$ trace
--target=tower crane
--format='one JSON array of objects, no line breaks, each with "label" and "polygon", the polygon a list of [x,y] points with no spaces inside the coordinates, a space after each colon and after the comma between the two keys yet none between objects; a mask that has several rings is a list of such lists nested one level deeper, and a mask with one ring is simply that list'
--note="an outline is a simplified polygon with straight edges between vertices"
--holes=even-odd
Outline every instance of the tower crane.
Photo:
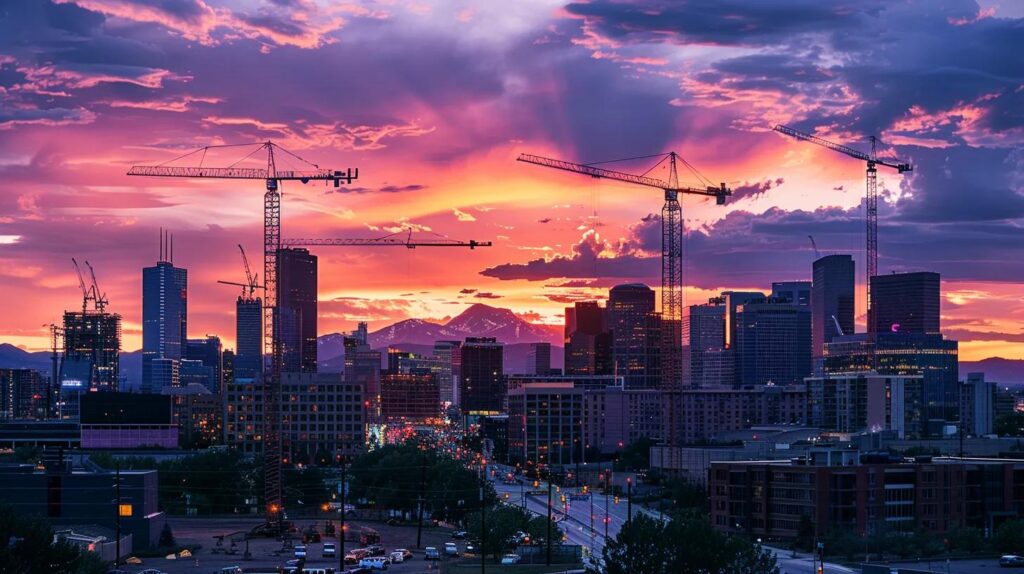
[{"label": "tower crane", "polygon": [[243,246],[238,244],[241,255],[246,276],[246,283],[242,283],[218,280],[217,283],[237,286],[242,288],[242,299],[248,301],[253,300],[256,289],[263,287],[258,284],[258,274],[253,274],[246,256]]},{"label": "tower crane", "polygon": [[[661,213],[662,235],[661,263],[662,267],[661,296],[663,321],[669,326],[669,336],[663,347],[663,383],[669,391],[681,388],[682,378],[682,335],[681,331],[683,308],[682,239],[683,230],[682,212],[678,197],[681,193],[715,198],[718,205],[723,205],[732,192],[722,183],[715,185],[675,152],[632,158],[628,160],[660,158],[657,163],[643,174],[639,175],[598,167],[598,163],[613,163],[627,160],[583,164],[522,153],[518,158],[519,161],[593,177],[614,180],[663,190],[664,202]],[[678,179],[677,162],[682,162],[701,182],[701,186],[681,186]],[[669,402],[670,408],[668,437],[670,444],[674,444],[678,434],[673,427],[676,422],[674,400]],[[646,175],[666,161],[668,166],[668,179],[664,180]]]},{"label": "tower crane", "polygon": [[73,265],[75,269],[79,284],[83,297],[83,304],[82,311],[83,315],[87,312],[89,300],[94,302],[94,308],[96,305],[96,297],[93,288],[86,286],[80,267],[76,260],[73,256],[72,259]]},{"label": "tower crane", "polygon": [[[347,168],[343,170],[325,169],[298,156],[270,140],[251,144],[208,146],[197,149],[157,165],[137,165],[130,168],[126,175],[187,178],[260,180],[265,181],[264,207],[264,339],[270,360],[264,376],[264,442],[266,518],[269,524],[280,527],[282,504],[280,408],[280,379],[282,356],[282,345],[274,326],[275,314],[279,304],[277,273],[277,255],[281,245],[281,183],[286,181],[323,182],[338,187],[343,183],[350,184],[358,177],[358,168]],[[227,167],[208,167],[203,165],[209,150],[224,148],[253,148],[250,152]],[[277,170],[277,159],[299,162],[303,168],[298,170]],[[265,154],[265,167],[245,167],[238,165],[258,155]],[[171,165],[186,158],[195,163],[191,165]]]},{"label": "tower crane", "polygon": [[90,263],[86,259],[85,264],[89,270],[91,276],[93,297],[95,309],[99,312],[104,312],[107,304],[109,302],[105,294],[100,292],[94,270]]},{"label": "tower crane", "polygon": [[896,169],[899,174],[912,171],[912,165],[893,158],[878,157],[877,152],[877,137],[870,136],[871,151],[868,153],[809,134],[777,123],[773,130],[796,139],[809,142],[866,162],[866,192],[865,196],[866,216],[866,308],[868,316],[868,333],[875,332],[871,303],[871,278],[877,275],[877,256],[878,250],[877,227],[877,165]]},{"label": "tower crane", "polygon": [[413,240],[411,228],[404,239],[397,233],[377,238],[343,238],[311,239],[282,239],[282,245],[289,247],[336,246],[346,246],[350,247],[365,246],[390,247],[404,247],[408,249],[414,249],[418,247],[460,247],[472,249],[479,247],[491,247],[493,242],[472,240],[465,241],[442,238],[433,238],[425,240]]}]

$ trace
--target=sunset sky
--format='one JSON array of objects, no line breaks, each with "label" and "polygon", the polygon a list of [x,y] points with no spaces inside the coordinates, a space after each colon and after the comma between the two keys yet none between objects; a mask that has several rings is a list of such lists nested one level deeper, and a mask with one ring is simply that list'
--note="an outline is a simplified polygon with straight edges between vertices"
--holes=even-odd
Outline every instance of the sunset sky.
[{"label": "sunset sky", "polygon": [[[82,303],[70,257],[91,261],[112,310],[123,315],[125,350],[141,346],[141,269],[157,260],[159,227],[169,228],[175,236],[175,263],[189,270],[189,335],[218,334],[233,347],[235,289],[215,282],[244,280],[236,243],[261,265],[262,182],[127,177],[130,165],[161,163],[201,146],[271,140],[323,168],[359,167],[360,177],[349,189],[285,183],[282,224],[284,237],[374,237],[411,227],[421,236],[494,241],[494,247],[474,250],[319,248],[320,333],[350,330],[362,319],[373,329],[407,317],[442,320],[477,302],[510,308],[532,322],[559,324],[567,302],[604,297],[611,285],[632,280],[659,285],[661,191],[548,170],[514,161],[523,152],[588,162],[675,150],[709,178],[737,190],[727,206],[686,197],[685,279],[687,304],[698,303],[724,289],[769,289],[772,280],[809,279],[813,255],[809,234],[823,253],[853,253],[858,268],[858,320],[863,325],[864,163],[770,131],[779,122],[865,150],[870,133],[888,143],[884,152],[915,164],[909,175],[880,169],[879,272],[935,270],[943,276],[942,330],[960,343],[962,360],[1024,356],[1024,3],[1009,0],[713,0],[569,3],[545,0],[439,2],[390,0],[345,4],[315,0],[0,0],[0,339],[34,351],[48,346],[46,325]],[[229,165],[246,153],[233,149],[208,152],[204,165]],[[618,167],[642,173],[651,165],[635,161]]]}]

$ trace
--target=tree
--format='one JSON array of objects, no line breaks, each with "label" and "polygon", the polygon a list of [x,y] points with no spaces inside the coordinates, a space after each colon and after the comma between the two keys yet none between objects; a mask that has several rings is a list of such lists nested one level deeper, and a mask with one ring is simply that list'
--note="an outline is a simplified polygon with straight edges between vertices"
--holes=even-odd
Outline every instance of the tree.
[{"label": "tree", "polygon": [[1003,415],[997,418],[994,425],[994,430],[997,435],[1002,436],[1024,436],[1024,413],[1015,411]]},{"label": "tree", "polygon": [[628,445],[622,450],[618,460],[613,468],[617,471],[636,470],[644,470],[650,468],[650,449],[653,444],[652,440],[646,437],[643,437]]},{"label": "tree", "polygon": [[607,542],[604,549],[604,558],[607,574],[630,574],[640,572],[647,574],[670,574],[669,566],[672,556],[672,543],[669,539],[667,523],[654,520],[641,513],[620,530],[616,538]]},{"label": "tree", "polygon": [[158,546],[168,548],[176,546],[176,541],[169,523],[165,523],[159,537]]},{"label": "tree", "polygon": [[81,550],[77,547],[63,541],[53,542],[53,532],[49,524],[41,518],[19,514],[4,504],[0,509],[0,571],[30,574],[103,574],[106,570],[106,563],[94,553]]},{"label": "tree", "polygon": [[625,574],[636,572],[659,574],[777,574],[779,570],[771,553],[741,536],[729,536],[714,530],[705,516],[680,516],[666,523],[640,514],[621,529],[617,537],[605,546],[604,559],[608,574]]},{"label": "tree", "polygon": [[996,530],[993,539],[993,545],[998,552],[1005,553],[1018,553],[1024,550],[1024,520],[1015,519],[1003,522]]},{"label": "tree", "polygon": [[[502,555],[510,547],[513,536],[520,531],[525,532],[530,538],[533,543],[546,544],[547,528],[547,517],[534,517],[530,512],[517,507],[497,506],[487,511],[485,517],[479,512],[470,513],[466,518],[466,530],[471,535],[480,538],[483,545],[482,552],[496,558]],[[563,533],[556,524],[552,523],[552,538],[554,544],[559,544]],[[482,518],[486,519],[484,525],[480,524]]]}]

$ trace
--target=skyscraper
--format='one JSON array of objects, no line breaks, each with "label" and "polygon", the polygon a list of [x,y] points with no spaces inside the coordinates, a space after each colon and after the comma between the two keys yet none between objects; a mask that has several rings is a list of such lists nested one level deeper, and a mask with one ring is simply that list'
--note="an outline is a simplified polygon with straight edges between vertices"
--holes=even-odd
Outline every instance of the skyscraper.
[{"label": "skyscraper", "polygon": [[855,314],[855,266],[852,256],[837,254],[823,257],[813,262],[813,279],[811,293],[812,321],[812,346],[815,375],[820,375],[822,371],[821,366],[825,343],[831,342],[836,336],[853,334]]},{"label": "skyscraper", "polygon": [[787,281],[783,282],[773,282],[771,296],[776,299],[785,300],[792,304],[805,306],[811,304],[812,282],[808,281]]},{"label": "skyscraper", "polygon": [[174,267],[168,248],[162,244],[160,259],[155,266],[143,268],[143,359],[142,392],[159,392],[162,387],[177,386],[177,381],[173,378],[177,372],[176,365],[165,364],[157,368],[153,360],[164,360],[175,363],[182,358],[187,338],[187,269]]},{"label": "skyscraper", "polygon": [[254,378],[263,371],[263,357],[262,353],[263,341],[262,316],[263,312],[261,299],[239,296],[236,302],[236,337],[237,353],[234,360],[235,376],[239,378]]},{"label": "skyscraper", "polygon": [[565,322],[564,368],[566,374],[587,375],[606,375],[613,373],[612,348],[612,337],[607,327],[606,310],[595,301],[581,301],[566,309]]},{"label": "skyscraper", "polygon": [[119,356],[121,336],[121,315],[104,312],[87,310],[83,312],[64,312],[64,358],[61,366],[59,379],[62,387],[74,391],[117,391],[119,376]]},{"label": "skyscraper", "polygon": [[915,272],[875,276],[871,278],[871,333],[890,332],[936,334],[940,333],[940,277],[938,273],[930,272]]},{"label": "skyscraper", "polygon": [[315,373],[317,369],[317,257],[305,249],[293,248],[285,248],[278,251],[278,284],[280,303],[275,324],[283,349],[283,359],[282,372],[294,372]]},{"label": "skyscraper", "polygon": [[811,310],[809,306],[794,304],[784,299],[769,298],[747,302],[736,308],[736,343],[734,351],[735,360],[736,384],[743,386],[759,386],[767,384],[783,385],[799,383],[811,373]]},{"label": "skyscraper", "polygon": [[461,341],[436,341],[434,345],[433,354],[442,361],[442,368],[438,378],[440,397],[441,403],[458,404],[458,390],[461,366]]},{"label": "skyscraper", "polygon": [[535,343],[531,343],[528,355],[528,374],[545,375],[551,373],[551,344],[547,342],[539,342]]},{"label": "skyscraper", "polygon": [[[720,385],[732,385],[731,376],[727,380],[720,364],[724,354],[732,353],[724,348],[725,336],[725,298],[717,297],[709,300],[707,304],[689,306],[685,310],[683,320],[683,345],[686,377],[684,381],[690,388],[697,388]],[[731,368],[726,371],[731,374]]]},{"label": "skyscraper", "polygon": [[223,348],[219,337],[209,335],[201,339],[187,339],[186,344],[186,350],[184,359],[198,361],[209,370],[211,375],[207,380],[206,388],[213,394],[221,394],[223,389],[223,365],[222,360]]},{"label": "skyscraper", "polygon": [[612,350],[615,374],[624,377],[624,389],[644,388],[658,388],[661,383],[661,316],[655,312],[655,293],[648,286],[641,284],[623,284],[611,288],[608,303],[608,322],[612,335]]},{"label": "skyscraper", "polygon": [[503,345],[494,338],[482,338],[468,337],[461,348],[461,371],[459,395],[461,408],[464,413],[475,411],[498,411],[502,409],[506,393],[503,370]]},{"label": "skyscraper", "polygon": [[380,405],[381,355],[380,351],[371,349],[368,344],[360,342],[357,338],[346,336],[343,340],[344,348],[344,381],[361,385],[365,399],[367,422],[375,423],[379,421]]}]

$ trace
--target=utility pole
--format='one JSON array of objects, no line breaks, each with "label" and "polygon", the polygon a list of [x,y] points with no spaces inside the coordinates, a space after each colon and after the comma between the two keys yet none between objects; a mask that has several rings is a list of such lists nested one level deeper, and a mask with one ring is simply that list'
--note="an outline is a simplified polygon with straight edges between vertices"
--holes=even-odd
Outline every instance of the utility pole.
[{"label": "utility pole", "polygon": [[632,477],[627,477],[627,525],[631,525],[632,515],[631,492],[632,481]]},{"label": "utility pole", "polygon": [[424,497],[425,493],[426,465],[426,456],[422,454],[421,461],[420,492],[419,497],[418,519],[417,540],[416,548],[422,548],[421,541],[423,522],[423,517],[425,501]]},{"label": "utility pole", "polygon": [[481,564],[481,574],[485,574],[486,568],[486,546],[487,542],[486,537],[487,530],[486,525],[486,514],[485,491],[485,487],[487,479],[486,463],[482,467],[482,472],[480,486],[481,520],[481,540],[480,544]]},{"label": "utility pole", "polygon": [[115,505],[116,519],[115,558],[114,565],[116,569],[120,562],[121,549],[120,545],[121,539],[121,494],[120,489],[121,485],[120,472],[120,464],[118,460],[115,467],[115,493],[116,501]]},{"label": "utility pole", "polygon": [[346,508],[346,473],[345,458],[343,454],[339,458],[341,466],[341,475],[339,485],[341,510],[339,532],[339,545],[338,549],[339,565],[339,572],[344,571],[345,567],[344,559],[345,555],[345,530]]},{"label": "utility pole", "polygon": [[610,521],[609,508],[609,494],[611,473],[611,469],[605,474],[605,530],[604,537],[605,535],[606,544],[609,534],[609,525]]},{"label": "utility pole", "polygon": [[547,526],[546,549],[546,565],[551,566],[552,540],[552,486],[551,475],[550,470],[547,477],[548,481],[547,514]]}]

